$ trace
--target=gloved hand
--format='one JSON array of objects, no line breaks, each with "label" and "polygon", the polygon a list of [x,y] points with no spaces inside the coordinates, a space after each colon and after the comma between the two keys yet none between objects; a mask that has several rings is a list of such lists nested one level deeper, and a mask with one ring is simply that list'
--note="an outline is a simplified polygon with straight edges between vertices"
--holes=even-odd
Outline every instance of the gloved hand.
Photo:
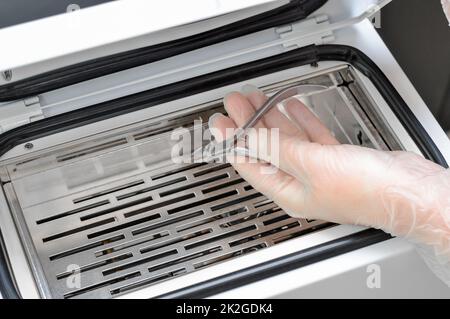
[{"label": "gloved hand", "polygon": [[[258,163],[247,163],[241,158],[228,158],[235,168],[253,187],[273,200],[288,213],[295,217],[324,220],[344,224],[357,224],[381,229],[396,236],[405,237],[426,247],[427,262],[450,287],[450,171],[415,154],[406,152],[387,152],[349,145],[340,145],[331,133],[305,105],[294,98],[285,103],[285,109],[290,119],[276,108],[272,109],[255,128],[279,128],[279,162],[272,161],[277,157],[270,153],[271,146],[266,144],[269,139],[260,140],[257,146],[265,151],[252,150],[258,154],[268,154]],[[230,137],[229,128],[241,127],[260,105],[267,99],[262,92],[248,86],[244,88],[245,94],[231,93],[224,99],[225,107],[229,117],[219,114],[212,116],[209,123],[213,133],[218,140]],[[279,170],[268,174],[267,163],[278,166]]]},{"label": "gloved hand", "polygon": [[449,22],[450,22],[450,0],[441,0],[442,5],[446,16]]}]

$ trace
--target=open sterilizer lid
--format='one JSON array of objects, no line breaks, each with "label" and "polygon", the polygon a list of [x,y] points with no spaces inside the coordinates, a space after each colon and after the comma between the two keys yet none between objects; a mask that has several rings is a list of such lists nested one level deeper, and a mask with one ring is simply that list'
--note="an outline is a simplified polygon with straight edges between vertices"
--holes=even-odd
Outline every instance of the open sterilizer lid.
[{"label": "open sterilizer lid", "polygon": [[[327,0],[271,0],[231,1],[203,0],[196,3],[195,10],[191,10],[191,4],[181,0],[161,1],[129,0],[117,1],[0,29],[0,42],[9,44],[0,54],[0,101],[12,100],[38,94],[111,73],[149,63],[274,27],[285,26],[275,32],[282,35],[277,43],[267,34],[259,34],[266,44],[249,43],[247,49],[254,53],[272,47],[281,45],[286,49],[268,52],[272,55],[310,44],[323,44],[332,40],[332,31],[361,21],[374,14],[392,0],[370,0],[337,2],[331,1],[332,11],[328,10],[326,15],[319,15],[307,22],[296,24],[328,2]],[[248,52],[239,52],[234,52],[234,57]]]},{"label": "open sterilizer lid", "polygon": [[[223,112],[220,96],[235,83],[258,78],[261,86],[269,95],[291,84],[305,83],[325,85],[328,89],[310,100],[317,113],[343,142],[385,149],[402,149],[402,144],[377,112],[362,77],[367,78],[401,123],[420,153],[443,165],[447,165],[439,151],[399,94],[377,66],[358,48],[335,44],[334,32],[368,18],[390,1],[342,1],[308,0],[276,1],[202,1],[203,9],[192,13],[186,1],[153,2],[136,0],[115,2],[0,30],[0,40],[22,39],[1,59],[0,114],[0,176],[11,214],[18,229],[41,296],[62,298],[91,297],[119,297],[150,287],[159,289],[143,296],[205,296],[387,239],[388,235],[376,230],[366,230],[296,251],[282,244],[331,225],[320,221],[292,219],[251,187],[228,165],[208,164],[174,167],[155,165],[154,160],[168,158],[169,132],[178,126],[189,126],[193,119],[207,119],[212,112]],[[2,248],[0,280],[3,296],[18,295],[5,253]],[[99,134],[74,135],[63,143],[50,144],[43,139],[98,123]],[[31,45],[37,48],[36,54],[17,55],[15,50],[23,50],[32,29],[50,35],[48,39]],[[126,115],[149,109],[158,110],[147,118],[127,122]],[[86,279],[81,288],[65,284],[77,271]],[[116,33],[117,21],[109,18],[121,12],[120,22],[129,26]],[[124,119],[115,127],[103,127],[104,123],[119,116]],[[185,106],[176,112],[165,104],[178,101]],[[255,252],[254,258],[238,261],[236,257]],[[77,34],[73,43],[65,37],[75,30]],[[149,24],[144,12],[150,12],[155,22]],[[310,68],[306,75],[295,74],[303,67]],[[179,282],[183,275],[191,275],[191,281]],[[265,247],[284,247],[264,253]],[[105,24],[96,30],[95,25],[104,20]],[[326,69],[317,66],[332,62]],[[227,268],[220,265],[231,260]]]},{"label": "open sterilizer lid", "polygon": [[[1,53],[0,71],[3,75],[0,84],[8,84],[35,75],[44,73],[64,66],[73,65],[69,70],[64,70],[64,74],[79,72],[84,72],[78,78],[58,85],[48,86],[47,90],[90,78],[154,61],[278,25],[301,20],[321,6],[326,0],[292,1],[257,0],[243,1],[200,0],[196,2],[194,10],[191,3],[181,0],[161,1],[128,0],[116,1],[17,25],[0,30],[0,40],[4,43],[8,43],[8,49]],[[146,50],[130,51],[144,46]],[[10,4],[12,11],[20,9]],[[91,61],[95,58],[106,58],[107,59]],[[76,62],[84,63],[74,68]],[[117,54],[125,51],[124,55]],[[21,4],[19,0],[16,6]]]}]

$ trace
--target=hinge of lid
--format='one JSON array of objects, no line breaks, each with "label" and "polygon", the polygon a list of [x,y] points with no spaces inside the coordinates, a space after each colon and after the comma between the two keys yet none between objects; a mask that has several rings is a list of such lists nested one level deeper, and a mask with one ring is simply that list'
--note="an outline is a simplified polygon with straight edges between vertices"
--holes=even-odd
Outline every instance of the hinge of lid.
[{"label": "hinge of lid", "polygon": [[[335,40],[335,38],[332,30],[328,30],[326,27],[330,25],[329,20],[327,15],[320,15],[310,19],[276,28],[276,32],[283,41],[283,46],[288,50],[303,47],[314,44],[319,45],[330,43]],[[314,30],[319,26],[325,31],[311,34],[306,31],[310,30]]]},{"label": "hinge of lid", "polygon": [[39,98],[38,95],[34,97],[30,97],[25,99],[4,104],[0,104],[0,133],[3,133],[17,127],[39,120],[44,118]]},{"label": "hinge of lid", "polygon": [[370,19],[372,23],[375,28],[380,29],[381,27],[381,11],[377,11]]},{"label": "hinge of lid", "polygon": [[278,28],[281,39],[285,40],[284,46],[289,49],[314,44],[323,44],[332,41],[334,38],[333,32],[359,23],[367,19],[370,19],[385,6],[393,0],[380,0],[373,4],[372,4],[358,15],[332,23],[329,23],[327,15],[321,15],[314,18],[290,25],[284,27]]}]

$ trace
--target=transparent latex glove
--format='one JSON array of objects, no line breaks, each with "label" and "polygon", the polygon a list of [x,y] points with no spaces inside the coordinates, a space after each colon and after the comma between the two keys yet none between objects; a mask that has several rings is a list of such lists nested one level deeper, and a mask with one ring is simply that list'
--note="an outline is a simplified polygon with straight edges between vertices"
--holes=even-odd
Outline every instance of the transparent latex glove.
[{"label": "transparent latex glove", "polygon": [[450,0],[441,0],[444,11],[447,18],[450,24]]},{"label": "transparent latex glove", "polygon": [[[269,139],[259,141],[256,148],[265,148],[260,154],[268,154],[257,163],[248,163],[245,159],[229,155],[228,159],[239,173],[256,189],[270,198],[292,216],[313,219],[319,219],[344,224],[357,224],[381,229],[396,236],[406,237],[415,243],[421,244],[420,249],[428,264],[450,286],[450,172],[439,166],[412,153],[402,152],[386,152],[350,145],[340,145],[327,128],[298,99],[291,99],[284,104],[291,121],[276,108],[272,109],[255,128],[279,128],[279,160],[272,164],[278,166],[279,170],[267,170],[267,167],[276,156],[270,153]],[[242,93],[230,93],[225,99],[225,107],[229,117],[219,114],[213,115],[209,123],[213,133],[218,140],[230,137],[230,129],[242,126],[253,113],[266,99],[265,95],[252,86],[245,86]]]}]

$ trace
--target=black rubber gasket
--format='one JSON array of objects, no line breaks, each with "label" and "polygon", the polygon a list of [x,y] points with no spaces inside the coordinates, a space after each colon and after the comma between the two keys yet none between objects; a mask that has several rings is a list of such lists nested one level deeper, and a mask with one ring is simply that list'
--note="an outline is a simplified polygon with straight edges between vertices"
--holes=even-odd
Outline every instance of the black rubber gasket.
[{"label": "black rubber gasket", "polygon": [[9,263],[5,249],[3,237],[0,231],[0,288],[1,298],[6,299],[21,299],[20,295],[16,288],[13,278],[10,272]]},{"label": "black rubber gasket", "polygon": [[0,102],[4,101],[20,99],[50,91],[109,74],[132,68],[191,51],[259,31],[301,20],[305,18],[329,0],[291,0],[290,2],[272,10],[211,30],[184,38],[108,56],[94,59],[54,70],[28,78],[0,86]]},{"label": "black rubber gasket", "polygon": [[[352,47],[339,45],[325,45],[321,46],[311,46],[295,50],[268,58],[171,84],[154,89],[98,104],[90,107],[47,118],[6,132],[0,136],[0,157],[13,147],[40,137],[46,136],[127,113],[228,85],[291,68],[309,64],[316,64],[322,61],[340,61],[348,63],[360,71],[370,79],[423,153],[425,157],[447,168],[447,163],[437,147],[404,101],[384,74],[373,61],[362,52]],[[333,250],[336,255],[386,239],[388,235],[373,230],[342,238],[332,242]],[[308,258],[309,262],[315,262],[330,256],[326,247],[331,243],[325,243],[319,246],[311,248],[305,256],[298,252],[297,258]],[[7,285],[13,280],[5,280],[0,287],[6,287],[10,290],[16,289]],[[6,264],[0,263],[1,272],[7,273],[8,269]],[[270,273],[268,268],[264,268],[264,272],[260,276],[265,276]],[[316,253],[322,257],[311,258]],[[253,278],[257,278],[258,274],[252,274]],[[348,238],[354,236],[355,242]],[[301,261],[294,258],[300,266]],[[274,263],[274,272],[277,269]],[[242,278],[239,282],[245,282]]]}]

